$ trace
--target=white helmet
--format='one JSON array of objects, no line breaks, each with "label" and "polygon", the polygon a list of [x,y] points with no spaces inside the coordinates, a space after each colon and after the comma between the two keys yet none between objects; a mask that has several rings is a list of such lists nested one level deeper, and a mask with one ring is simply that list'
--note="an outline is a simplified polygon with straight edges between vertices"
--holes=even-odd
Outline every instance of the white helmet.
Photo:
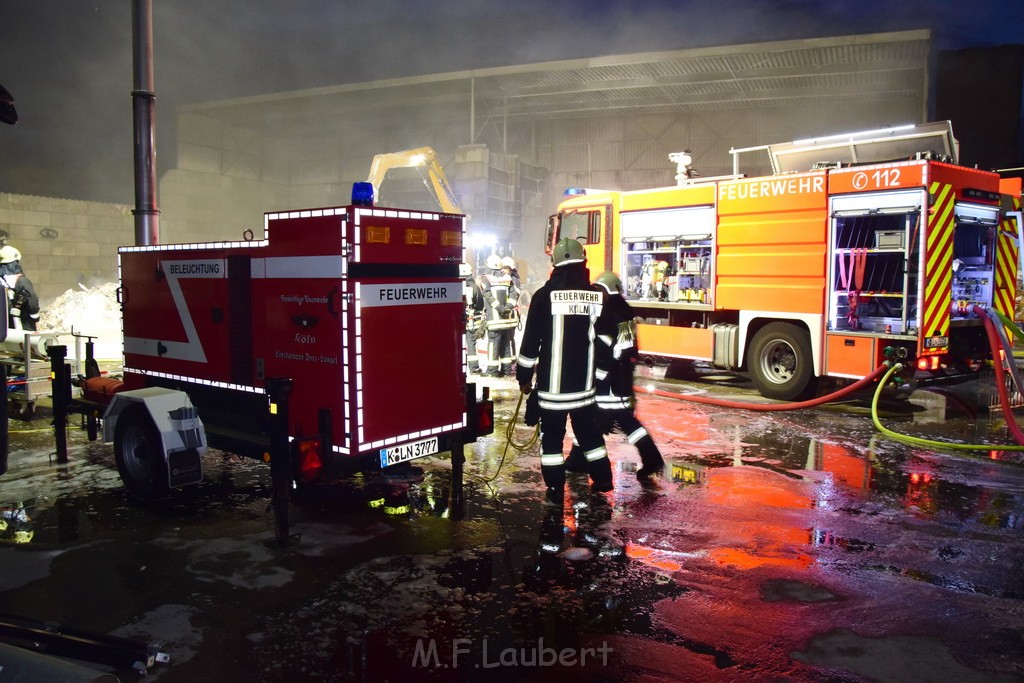
[{"label": "white helmet", "polygon": [[21,260],[21,252],[13,246],[7,245],[0,248],[0,263],[6,264]]},{"label": "white helmet", "polygon": [[467,263],[459,263],[459,273],[460,277],[465,278],[469,278],[472,274],[472,267]]},{"label": "white helmet", "polygon": [[505,257],[501,259],[501,266],[509,268],[515,270],[517,266],[515,260],[511,257]]},{"label": "white helmet", "polygon": [[496,254],[491,254],[486,261],[486,265],[488,269],[495,270],[500,270],[502,266],[502,262],[501,258]]}]

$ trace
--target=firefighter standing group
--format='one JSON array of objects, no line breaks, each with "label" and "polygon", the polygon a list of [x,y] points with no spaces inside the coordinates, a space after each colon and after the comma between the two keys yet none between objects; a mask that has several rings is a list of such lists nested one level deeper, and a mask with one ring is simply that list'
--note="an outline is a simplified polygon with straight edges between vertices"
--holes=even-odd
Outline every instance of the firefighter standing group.
[{"label": "firefighter standing group", "polygon": [[[467,315],[466,336],[469,371],[474,374],[479,373],[489,377],[503,377],[512,375],[515,364],[515,333],[519,325],[518,303],[521,293],[521,284],[514,259],[493,254],[486,260],[486,270],[478,280],[473,278],[468,268],[464,272],[467,294]],[[481,366],[476,350],[477,341],[487,335],[487,356]]]},{"label": "firefighter standing group", "polygon": [[637,355],[632,311],[622,297],[621,283],[612,272],[598,277],[599,286],[591,285],[583,247],[576,239],[564,238],[552,250],[552,272],[548,281],[534,294],[527,317],[516,368],[516,380],[537,410],[527,409],[527,424],[540,423],[541,469],[546,488],[545,503],[556,508],[563,506],[567,464],[562,448],[567,422],[571,419],[576,447],[568,462],[570,470],[585,469],[590,475],[592,493],[602,494],[613,489],[611,466],[602,434],[618,427],[639,450],[643,466],[636,474],[642,485],[654,485],[665,464],[655,444],[634,415],[633,368]]}]

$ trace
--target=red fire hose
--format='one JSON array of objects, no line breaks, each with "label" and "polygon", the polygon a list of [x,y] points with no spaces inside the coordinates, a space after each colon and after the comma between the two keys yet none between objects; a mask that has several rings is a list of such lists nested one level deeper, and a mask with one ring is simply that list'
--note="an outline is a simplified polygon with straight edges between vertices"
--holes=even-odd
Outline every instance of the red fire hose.
[{"label": "red fire hose", "polygon": [[[973,309],[974,313],[983,321],[988,339],[990,344],[996,380],[996,386],[998,391],[1002,410],[1008,429],[1013,436],[1017,444],[1024,445],[1024,435],[1017,423],[1011,409],[1006,387],[1005,376],[999,354],[1001,345],[993,324],[986,310],[976,305]],[[1008,349],[1005,350],[1012,363],[1012,352]]]},{"label": "red fire hose", "polygon": [[827,395],[804,401],[776,404],[745,403],[703,396],[676,393],[655,389],[651,389],[635,386],[634,390],[659,396],[724,407],[744,409],[763,412],[795,410],[817,406],[840,398],[855,392],[872,383],[882,376],[888,369],[888,365],[882,365],[868,375],[845,387]]}]

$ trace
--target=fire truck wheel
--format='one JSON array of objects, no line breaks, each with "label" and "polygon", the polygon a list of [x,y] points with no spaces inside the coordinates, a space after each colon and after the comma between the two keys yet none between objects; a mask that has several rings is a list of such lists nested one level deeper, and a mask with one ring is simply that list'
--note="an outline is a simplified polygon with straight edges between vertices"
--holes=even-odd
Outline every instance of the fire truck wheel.
[{"label": "fire truck wheel", "polygon": [[813,374],[813,366],[809,335],[803,328],[785,322],[774,322],[768,324],[755,334],[748,351],[747,366],[755,386],[762,395],[768,398],[790,401],[807,398],[817,391],[817,381]]},{"label": "fire truck wheel", "polygon": [[141,405],[133,405],[126,408],[118,417],[114,437],[115,458],[120,475],[126,487],[132,495],[144,501],[154,500],[166,496],[169,491],[167,466],[163,455],[160,437],[145,407]]}]

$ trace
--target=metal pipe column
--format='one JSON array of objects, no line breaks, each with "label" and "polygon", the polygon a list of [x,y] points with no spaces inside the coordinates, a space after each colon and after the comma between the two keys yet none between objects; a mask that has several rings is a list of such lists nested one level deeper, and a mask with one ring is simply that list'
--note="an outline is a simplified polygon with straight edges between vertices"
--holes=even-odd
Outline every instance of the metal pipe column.
[{"label": "metal pipe column", "polygon": [[63,345],[50,346],[47,352],[50,358],[51,368],[51,389],[55,446],[58,464],[68,464],[67,425],[68,406],[70,402],[72,393],[71,387],[70,368],[66,365],[67,347]]},{"label": "metal pipe column", "polygon": [[156,199],[155,106],[152,36],[152,0],[133,0],[133,69],[134,85],[132,93],[133,105],[135,187],[135,208],[133,212],[135,223],[135,246],[142,246],[159,244],[159,212]]}]

